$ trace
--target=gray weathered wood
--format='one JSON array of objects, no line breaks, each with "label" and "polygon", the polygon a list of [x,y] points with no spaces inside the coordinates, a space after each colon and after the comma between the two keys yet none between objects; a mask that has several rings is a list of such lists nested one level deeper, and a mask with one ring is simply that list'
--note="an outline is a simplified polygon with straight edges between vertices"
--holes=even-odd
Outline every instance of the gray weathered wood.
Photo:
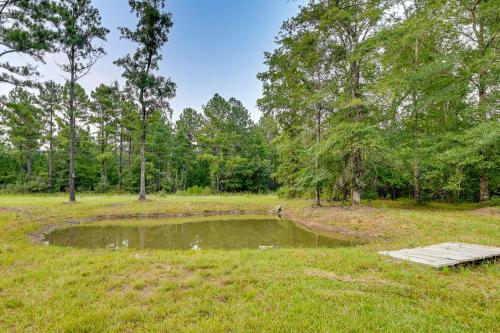
[{"label": "gray weathered wood", "polygon": [[383,251],[378,253],[399,259],[406,260],[439,268],[439,267],[452,266],[469,262],[499,257],[500,255],[500,248],[496,247],[462,243],[442,243],[425,247],[421,247],[410,249],[404,249],[393,251]]}]

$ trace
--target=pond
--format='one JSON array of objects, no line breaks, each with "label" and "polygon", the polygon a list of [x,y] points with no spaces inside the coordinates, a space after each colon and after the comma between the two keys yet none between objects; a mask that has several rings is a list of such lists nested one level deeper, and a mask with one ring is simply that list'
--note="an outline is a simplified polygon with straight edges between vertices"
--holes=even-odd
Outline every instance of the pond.
[{"label": "pond", "polygon": [[241,218],[219,219],[213,218],[210,220],[192,221],[180,223],[173,223],[167,219],[163,225],[160,220],[150,224],[140,219],[119,223],[115,221],[104,223],[96,223],[74,226],[61,229],[57,229],[46,235],[45,242],[51,245],[71,246],[81,248],[122,248],[181,249],[237,249],[304,248],[326,247],[331,248],[357,245],[355,241],[326,236],[303,228],[290,221],[271,218],[257,218],[247,219]]}]

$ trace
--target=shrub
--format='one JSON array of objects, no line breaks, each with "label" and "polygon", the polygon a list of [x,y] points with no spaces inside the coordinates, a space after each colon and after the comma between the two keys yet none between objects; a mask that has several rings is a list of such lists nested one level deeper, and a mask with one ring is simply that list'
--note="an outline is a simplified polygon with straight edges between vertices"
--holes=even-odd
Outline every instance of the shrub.
[{"label": "shrub", "polygon": [[210,187],[202,187],[195,185],[183,191],[177,191],[176,194],[181,195],[209,195],[214,193]]}]

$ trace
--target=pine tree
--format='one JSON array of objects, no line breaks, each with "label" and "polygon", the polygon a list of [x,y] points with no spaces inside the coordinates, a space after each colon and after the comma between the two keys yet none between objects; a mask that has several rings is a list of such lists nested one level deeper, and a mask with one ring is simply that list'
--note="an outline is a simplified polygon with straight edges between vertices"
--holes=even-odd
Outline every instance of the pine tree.
[{"label": "pine tree", "polygon": [[42,123],[41,111],[35,105],[35,96],[19,86],[11,91],[7,102],[2,111],[3,124],[7,129],[7,134],[12,145],[16,147],[20,153],[19,165],[20,167],[20,179],[21,191],[24,191],[25,186],[24,169],[24,165],[26,165],[26,180],[29,190],[32,177],[32,169],[33,153],[40,147]]},{"label": "pine tree", "polygon": [[44,62],[43,56],[47,52],[52,52],[56,50],[56,26],[58,22],[58,16],[53,14],[56,10],[56,6],[54,2],[46,0],[2,0],[0,3],[0,46],[2,49],[0,52],[0,83],[6,83],[18,86],[32,86],[36,83],[31,78],[38,75],[35,65],[29,63],[21,66],[16,65],[9,63],[9,55],[18,54],[24,54],[39,62]]},{"label": "pine tree", "polygon": [[60,49],[67,56],[68,63],[62,66],[63,71],[69,74],[68,83],[68,113],[71,138],[69,172],[69,198],[70,202],[76,201],[75,192],[75,181],[76,136],[75,95],[75,86],[78,81],[89,73],[92,67],[105,52],[103,48],[95,45],[95,40],[105,40],[108,30],[101,26],[101,18],[98,10],[92,6],[90,0],[62,0],[58,6],[58,13],[61,19],[60,26],[59,39]]},{"label": "pine tree", "polygon": [[127,93],[139,104],[141,125],[140,148],[141,163],[139,200],[146,200],[146,161],[145,150],[148,115],[156,110],[169,110],[168,99],[175,97],[175,84],[170,80],[154,73],[159,69],[159,64],[162,58],[161,49],[168,40],[168,34],[172,25],[171,14],[163,12],[165,5],[163,0],[129,0],[129,5],[139,20],[134,31],[126,27],[120,28],[122,37],[138,44],[138,48],[133,55],[128,55],[114,62],[125,70],[122,75],[127,81],[126,85]]},{"label": "pine tree", "polygon": [[101,181],[99,187],[101,191],[105,191],[108,189],[109,181],[107,173],[107,165],[113,158],[113,153],[110,148],[112,142],[116,136],[118,117],[118,111],[120,108],[120,100],[119,89],[117,84],[110,86],[103,84],[101,84],[91,93],[92,101],[90,109],[91,113],[89,120],[90,123],[95,125],[97,132],[97,138],[100,148],[99,154],[96,158],[100,161],[101,171]]},{"label": "pine tree", "polygon": [[41,110],[44,124],[44,131],[45,139],[48,143],[48,180],[51,191],[54,191],[54,182],[53,178],[54,168],[54,141],[57,128],[56,123],[56,119],[61,109],[62,97],[63,88],[59,85],[52,81],[46,82],[40,87],[37,102]]}]

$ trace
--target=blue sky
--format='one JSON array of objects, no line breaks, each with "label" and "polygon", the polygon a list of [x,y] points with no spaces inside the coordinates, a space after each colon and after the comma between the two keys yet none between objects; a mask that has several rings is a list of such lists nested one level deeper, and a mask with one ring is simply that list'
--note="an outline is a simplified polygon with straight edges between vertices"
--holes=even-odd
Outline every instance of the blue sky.
[{"label": "blue sky", "polygon": [[[174,112],[174,120],[185,107],[193,107],[198,110],[217,92],[226,98],[235,97],[241,100],[251,113],[255,121],[261,116],[255,102],[261,95],[261,84],[256,78],[257,72],[265,70],[263,52],[274,50],[274,38],[278,32],[283,21],[297,13],[299,5],[305,2],[302,0],[166,0],[167,10],[172,13],[174,24],[169,37],[169,41],[163,50],[164,59],[160,69],[162,75],[170,76],[177,85],[177,97],[171,101]],[[94,5],[100,10],[104,25],[110,30],[105,47],[107,55],[98,62],[87,77],[83,78],[80,83],[89,91],[102,82],[107,84],[118,78],[121,82],[121,70],[112,64],[115,59],[134,50],[134,45],[126,40],[120,40],[117,26],[125,26],[133,27],[136,21],[135,16],[129,12],[128,0],[95,0]],[[55,62],[65,60],[56,55],[49,55],[47,59],[47,64],[40,67],[45,79],[63,80],[61,73]]]}]

